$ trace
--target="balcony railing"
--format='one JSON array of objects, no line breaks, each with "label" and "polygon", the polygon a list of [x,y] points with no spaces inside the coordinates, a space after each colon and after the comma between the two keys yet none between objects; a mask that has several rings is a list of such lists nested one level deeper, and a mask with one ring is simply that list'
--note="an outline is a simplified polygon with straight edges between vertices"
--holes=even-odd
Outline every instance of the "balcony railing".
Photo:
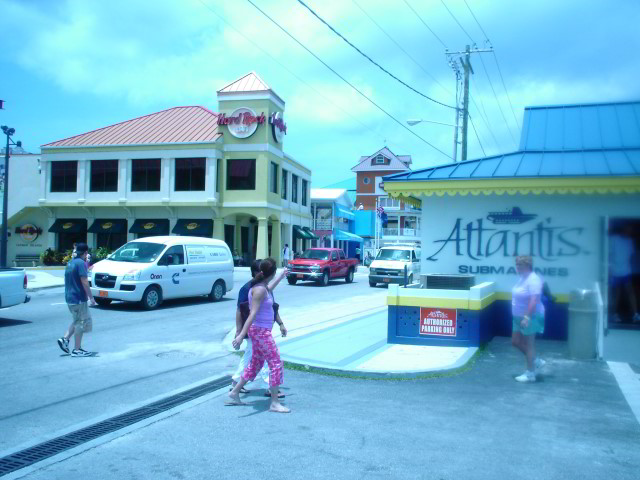
[{"label": "balcony railing", "polygon": [[383,228],[383,236],[389,236],[412,237],[420,237],[420,229],[404,228]]}]

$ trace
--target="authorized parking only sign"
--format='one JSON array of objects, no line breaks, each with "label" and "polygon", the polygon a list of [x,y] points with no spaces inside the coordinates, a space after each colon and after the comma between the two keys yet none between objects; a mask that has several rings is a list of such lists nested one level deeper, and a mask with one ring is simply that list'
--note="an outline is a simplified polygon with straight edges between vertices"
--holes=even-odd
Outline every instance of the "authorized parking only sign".
[{"label": "authorized parking only sign", "polygon": [[419,333],[422,335],[429,335],[455,337],[457,332],[457,309],[452,309],[432,308],[420,307],[420,328]]}]

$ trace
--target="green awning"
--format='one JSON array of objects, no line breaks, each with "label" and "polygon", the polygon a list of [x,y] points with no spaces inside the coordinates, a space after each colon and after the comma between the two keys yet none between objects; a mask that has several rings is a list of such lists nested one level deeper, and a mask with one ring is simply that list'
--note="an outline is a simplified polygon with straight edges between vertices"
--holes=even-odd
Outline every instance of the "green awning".
[{"label": "green awning", "polygon": [[303,229],[303,228],[296,225],[293,225],[294,236],[296,236],[303,239],[312,239],[316,238],[314,235],[309,233]]},{"label": "green awning", "polygon": [[115,234],[127,233],[127,219],[96,219],[88,230],[89,233],[117,233]]},{"label": "green awning", "polygon": [[334,230],[334,238],[337,240],[342,240],[361,243],[363,242],[363,238],[355,234],[341,230]]},{"label": "green awning", "polygon": [[309,239],[319,239],[319,237],[314,234],[309,227],[302,227],[303,230],[309,235],[310,235]]},{"label": "green awning", "polygon": [[172,229],[172,233],[179,235],[190,236],[195,236],[212,238],[213,234],[213,219],[178,219],[176,226]]},{"label": "green awning", "polygon": [[56,219],[53,225],[47,230],[52,233],[83,233],[87,232],[87,219]]},{"label": "green awning", "polygon": [[168,219],[136,219],[128,232],[131,233],[148,236],[153,236],[170,235],[170,224]]}]

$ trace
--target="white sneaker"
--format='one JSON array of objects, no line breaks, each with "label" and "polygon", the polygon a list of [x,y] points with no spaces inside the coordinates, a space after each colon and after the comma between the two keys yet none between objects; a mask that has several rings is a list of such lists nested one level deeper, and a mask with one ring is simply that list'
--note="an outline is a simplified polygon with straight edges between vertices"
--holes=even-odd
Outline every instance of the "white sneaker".
[{"label": "white sneaker", "polygon": [[516,381],[524,383],[530,382],[534,382],[536,381],[536,377],[534,372],[527,371],[524,373],[516,377],[515,378]]},{"label": "white sneaker", "polygon": [[536,357],[535,362],[535,369],[538,370],[542,369],[547,363],[546,361],[538,357]]}]

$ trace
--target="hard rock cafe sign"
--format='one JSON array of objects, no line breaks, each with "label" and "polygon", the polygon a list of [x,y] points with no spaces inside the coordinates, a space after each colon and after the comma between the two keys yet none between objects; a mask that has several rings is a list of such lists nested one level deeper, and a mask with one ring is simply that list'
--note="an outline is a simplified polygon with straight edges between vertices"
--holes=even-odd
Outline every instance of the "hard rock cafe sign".
[{"label": "hard rock cafe sign", "polygon": [[20,235],[22,240],[25,242],[30,243],[36,240],[41,233],[42,235],[42,229],[32,224],[26,224],[21,227],[16,228],[16,233]]},{"label": "hard rock cafe sign", "polygon": [[255,132],[260,124],[264,124],[266,120],[264,113],[257,115],[256,112],[249,108],[242,107],[235,110],[228,116],[222,112],[218,117],[218,124],[227,126],[230,133],[237,138],[248,138]]},{"label": "hard rock cafe sign", "polygon": [[280,112],[276,112],[271,114],[269,118],[269,122],[272,126],[272,131],[273,137],[276,142],[281,143],[284,135],[287,133],[287,126],[283,119],[283,114]]}]

